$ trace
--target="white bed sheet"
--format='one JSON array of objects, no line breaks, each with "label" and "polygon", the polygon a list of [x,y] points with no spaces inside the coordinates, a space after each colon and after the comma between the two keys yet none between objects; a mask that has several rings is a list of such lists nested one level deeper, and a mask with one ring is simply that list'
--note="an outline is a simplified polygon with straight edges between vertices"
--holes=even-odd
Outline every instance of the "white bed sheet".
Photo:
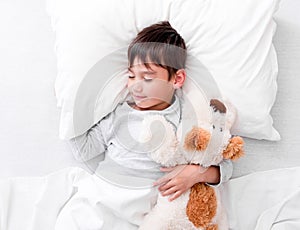
[{"label": "white bed sheet", "polygon": [[[25,2],[20,0],[1,0],[0,5],[0,40],[0,59],[1,63],[0,74],[0,167],[0,177],[23,176],[41,176],[68,166],[78,166],[88,169],[87,165],[74,161],[69,145],[58,138],[59,111],[56,107],[56,102],[53,85],[56,74],[56,63],[54,51],[54,34],[51,28],[50,21],[45,10],[45,2],[37,0],[29,0]],[[300,17],[298,13],[300,9],[300,2],[296,0],[282,0],[281,6],[275,18],[278,24],[277,31],[274,38],[275,47],[278,53],[279,70],[278,81],[279,90],[276,102],[272,111],[275,126],[281,134],[282,140],[278,142],[259,141],[246,139],[246,156],[235,164],[234,177],[245,175],[253,172],[285,167],[291,167],[300,165],[300,134],[298,130],[300,126],[300,97],[298,92],[300,87],[300,29]]]},{"label": "white bed sheet", "polygon": [[[0,180],[0,229],[7,230],[41,230],[105,229],[109,230],[128,229],[137,229],[133,226],[128,226],[119,218],[112,217],[114,226],[110,224],[103,227],[102,216],[111,217],[109,210],[102,213],[102,203],[111,204],[111,200],[105,191],[107,184],[103,186],[104,181],[97,177],[89,174],[78,168],[66,168],[44,177],[36,177],[14,178]],[[228,215],[231,230],[289,230],[300,229],[300,218],[299,214],[300,198],[300,167],[280,169],[254,173],[246,176],[233,179],[222,188],[224,206]],[[142,205],[138,210],[145,209],[146,199],[151,199],[151,193],[149,188],[139,189],[130,189],[109,184],[109,193],[116,197],[118,206],[122,210],[126,207],[126,216],[134,223],[140,223],[140,214],[136,212],[137,200],[143,200]],[[129,199],[134,205],[123,204]],[[286,180],[287,176],[291,180]]]},{"label": "white bed sheet", "polygon": [[31,0],[27,1],[17,0],[0,0],[0,63],[1,63],[0,74],[0,177],[21,176],[41,176],[67,166],[74,165],[81,165],[73,159],[69,146],[58,138],[59,110],[56,106],[56,99],[54,93],[54,80],[56,76],[56,62],[54,50],[54,34],[51,28],[50,20],[45,10],[45,2],[38,0]]}]

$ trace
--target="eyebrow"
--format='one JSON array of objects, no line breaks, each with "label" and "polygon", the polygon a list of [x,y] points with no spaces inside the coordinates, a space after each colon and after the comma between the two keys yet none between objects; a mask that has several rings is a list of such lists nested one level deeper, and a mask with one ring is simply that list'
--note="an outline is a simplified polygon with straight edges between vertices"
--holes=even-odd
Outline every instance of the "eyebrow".
[{"label": "eyebrow", "polygon": [[[141,71],[142,74],[155,74],[156,72],[157,71],[149,70],[144,70],[146,71]],[[128,67],[128,71],[132,72],[133,74],[134,72],[131,67]]]}]

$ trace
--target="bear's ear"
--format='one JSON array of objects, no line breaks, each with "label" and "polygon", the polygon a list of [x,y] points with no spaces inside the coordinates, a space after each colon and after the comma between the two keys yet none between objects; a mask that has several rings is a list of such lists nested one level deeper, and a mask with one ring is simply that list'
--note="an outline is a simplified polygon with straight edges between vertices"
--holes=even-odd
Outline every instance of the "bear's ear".
[{"label": "bear's ear", "polygon": [[227,110],[225,105],[220,101],[217,99],[211,99],[210,101],[210,105],[213,109],[214,112],[226,113]]},{"label": "bear's ear", "polygon": [[186,138],[185,136],[184,148],[189,151],[202,151],[206,149],[210,139],[210,133],[206,130],[201,128],[193,127],[193,129],[187,133]]},{"label": "bear's ear", "polygon": [[214,112],[218,112],[225,115],[225,129],[230,130],[233,125],[235,121],[236,117],[236,110],[234,106],[227,100],[226,100],[223,102],[217,99],[211,99],[210,101],[210,105],[212,108]]},{"label": "bear's ear", "polygon": [[224,101],[224,103],[227,109],[226,116],[226,129],[230,130],[233,125],[236,119],[237,113],[236,109],[232,103],[228,101]]},{"label": "bear's ear", "polygon": [[223,157],[226,159],[236,160],[243,156],[244,155],[244,151],[243,146],[244,146],[244,142],[242,138],[238,136],[235,136],[230,139],[228,144],[226,148],[223,152]]}]

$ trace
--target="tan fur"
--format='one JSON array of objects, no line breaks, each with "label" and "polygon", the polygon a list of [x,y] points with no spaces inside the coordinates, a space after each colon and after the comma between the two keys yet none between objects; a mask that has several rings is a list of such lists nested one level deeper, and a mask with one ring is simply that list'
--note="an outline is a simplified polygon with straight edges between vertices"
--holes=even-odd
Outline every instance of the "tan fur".
[{"label": "tan fur", "polygon": [[211,222],[217,211],[217,198],[213,188],[203,183],[196,183],[191,189],[190,195],[186,210],[186,213],[190,221],[197,227],[201,227],[205,228],[208,227]]},{"label": "tan fur", "polygon": [[231,138],[227,147],[223,152],[223,157],[226,159],[236,160],[243,156],[244,155],[244,151],[243,148],[244,142],[242,138],[238,136],[236,136]]},{"label": "tan fur", "polygon": [[202,151],[206,149],[210,139],[211,135],[208,131],[201,128],[193,127],[191,131],[189,131],[185,138],[184,147],[186,150],[191,151]]},{"label": "tan fur", "polygon": [[218,225],[214,224],[209,226],[208,226],[206,230],[218,230]]}]

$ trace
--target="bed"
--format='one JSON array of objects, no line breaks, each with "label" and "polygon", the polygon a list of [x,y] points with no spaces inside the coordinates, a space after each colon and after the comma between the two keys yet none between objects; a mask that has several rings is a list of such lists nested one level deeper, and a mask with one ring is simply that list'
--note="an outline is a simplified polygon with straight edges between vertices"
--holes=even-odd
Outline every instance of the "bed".
[{"label": "bed", "polygon": [[[0,137],[1,150],[0,155],[0,178],[41,177],[62,169],[77,166],[91,172],[91,167],[77,161],[73,158],[71,150],[67,142],[60,139],[58,134],[60,111],[56,106],[54,83],[57,72],[56,63],[56,58],[53,46],[55,38],[51,27],[51,23],[45,9],[45,2],[32,0],[24,2],[17,0],[15,1],[0,1],[0,11],[1,35],[1,51],[0,58],[2,65],[0,72],[0,112],[1,116],[0,123],[1,130]],[[235,188],[237,181],[245,184],[250,183],[254,176],[261,176],[260,172],[267,173],[273,180],[276,175],[285,180],[298,180],[293,174],[300,176],[300,134],[298,130],[300,126],[300,98],[298,94],[300,86],[300,30],[300,3],[296,0],[282,0],[280,8],[275,16],[277,28],[273,41],[277,53],[279,69],[278,78],[278,89],[275,103],[272,109],[271,114],[274,119],[274,125],[281,135],[281,140],[276,142],[246,138],[246,156],[234,164],[234,173],[231,188]],[[299,184],[290,182],[283,185],[297,191]],[[16,221],[6,229],[17,229]],[[274,229],[284,229],[277,225]],[[285,194],[278,195],[281,199]],[[299,199],[295,199],[298,203],[300,208]],[[291,178],[284,178],[291,174]],[[26,221],[26,214],[22,220]],[[256,229],[270,229],[261,227]],[[33,198],[28,197],[28,202]],[[261,185],[265,182],[260,180]]]}]

